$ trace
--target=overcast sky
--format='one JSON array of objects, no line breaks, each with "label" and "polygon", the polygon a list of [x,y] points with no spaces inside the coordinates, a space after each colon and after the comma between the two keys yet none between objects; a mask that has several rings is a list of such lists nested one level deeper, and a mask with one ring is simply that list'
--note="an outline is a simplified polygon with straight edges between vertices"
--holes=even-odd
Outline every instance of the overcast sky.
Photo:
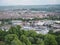
[{"label": "overcast sky", "polygon": [[42,5],[55,4],[60,4],[60,0],[0,0],[0,5]]}]

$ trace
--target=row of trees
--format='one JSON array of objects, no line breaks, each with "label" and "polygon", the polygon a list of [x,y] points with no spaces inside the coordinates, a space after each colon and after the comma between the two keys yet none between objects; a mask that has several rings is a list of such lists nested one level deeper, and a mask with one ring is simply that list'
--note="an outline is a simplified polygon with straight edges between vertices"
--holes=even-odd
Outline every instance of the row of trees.
[{"label": "row of trees", "polygon": [[38,35],[35,31],[31,30],[28,31],[22,30],[20,26],[17,26],[13,27],[13,26],[7,31],[0,30],[0,41],[1,41],[5,42],[5,45],[60,45],[60,33],[56,34],[58,33],[54,33],[50,31],[49,33],[45,35],[39,34]]},{"label": "row of trees", "polygon": [[60,16],[59,15],[55,16],[57,15],[51,16],[48,14],[50,16],[43,18],[38,18],[36,17],[32,19],[22,19],[24,18],[12,19],[13,18],[9,19],[1,19],[0,22],[1,20],[4,25],[4,22],[8,22],[11,23],[11,20],[16,20],[27,21],[38,20],[46,20],[44,19],[51,20],[60,20]]}]

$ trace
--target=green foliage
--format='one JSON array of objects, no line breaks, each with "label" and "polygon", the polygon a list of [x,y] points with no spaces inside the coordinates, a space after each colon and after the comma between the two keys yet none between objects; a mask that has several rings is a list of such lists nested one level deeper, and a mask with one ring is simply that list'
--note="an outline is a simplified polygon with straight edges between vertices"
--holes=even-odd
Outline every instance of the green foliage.
[{"label": "green foliage", "polygon": [[44,35],[42,34],[38,34],[37,37],[38,38],[44,39]]},{"label": "green foliage", "polygon": [[35,41],[33,37],[28,37],[30,42],[33,44],[35,43]]},{"label": "green foliage", "polygon": [[49,34],[53,34],[53,30],[49,30],[48,34],[49,32]]},{"label": "green foliage", "polygon": [[8,33],[11,34],[17,34],[17,32],[16,28],[12,26],[9,30]]},{"label": "green foliage", "polygon": [[60,31],[54,33],[53,34],[57,36],[60,35]]},{"label": "green foliage", "polygon": [[18,24],[16,27],[17,30],[20,30],[21,28],[20,24],[19,26]]},{"label": "green foliage", "polygon": [[20,33],[18,34],[28,36],[29,34],[28,35],[29,32],[24,30],[20,30]]},{"label": "green foliage", "polygon": [[21,30],[21,26],[18,25],[14,27],[13,26],[9,29],[8,34],[16,34],[18,37],[19,38],[22,32]]},{"label": "green foliage", "polygon": [[18,36],[14,34],[9,34],[5,36],[5,40],[6,44],[11,44],[11,40],[12,42],[16,37],[18,40]]},{"label": "green foliage", "polygon": [[5,32],[7,31],[0,30],[0,41],[4,41],[4,38],[7,33]]},{"label": "green foliage", "polygon": [[[34,30],[30,30],[26,31],[25,30],[21,30],[21,28],[18,24],[18,26],[12,26],[7,32],[4,30],[5,31],[1,30],[0,31],[0,41],[5,42],[3,43],[7,43],[4,45],[60,45],[60,32],[53,33],[52,29],[51,31],[50,29],[49,34],[44,34],[46,35],[41,34],[37,34]],[[0,45],[2,44],[3,45],[5,44],[0,43]]]},{"label": "green foliage", "polygon": [[37,36],[37,34],[34,30],[30,30],[28,34],[30,35],[28,36],[35,37]]},{"label": "green foliage", "polygon": [[45,45],[57,45],[57,41],[55,39],[54,35],[48,34],[44,36],[46,37],[44,39]]},{"label": "green foliage", "polygon": [[22,45],[22,42],[17,38],[15,38],[11,43],[11,45]]},{"label": "green foliage", "polygon": [[58,45],[60,45],[60,35],[56,37],[56,39],[58,43]]},{"label": "green foliage", "polygon": [[20,39],[21,41],[27,45],[31,45],[31,43],[28,38],[24,35],[22,35]]},{"label": "green foliage", "polygon": [[36,42],[37,44],[38,45],[44,45],[44,41],[43,40],[38,38]]}]

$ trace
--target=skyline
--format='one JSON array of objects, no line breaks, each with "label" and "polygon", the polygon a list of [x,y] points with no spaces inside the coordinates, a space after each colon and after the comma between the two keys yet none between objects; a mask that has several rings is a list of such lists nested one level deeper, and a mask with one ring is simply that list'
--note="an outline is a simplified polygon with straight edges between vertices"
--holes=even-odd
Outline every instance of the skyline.
[{"label": "skyline", "polygon": [[56,4],[60,4],[60,0],[0,0],[0,6],[4,6],[15,5],[49,5]]}]

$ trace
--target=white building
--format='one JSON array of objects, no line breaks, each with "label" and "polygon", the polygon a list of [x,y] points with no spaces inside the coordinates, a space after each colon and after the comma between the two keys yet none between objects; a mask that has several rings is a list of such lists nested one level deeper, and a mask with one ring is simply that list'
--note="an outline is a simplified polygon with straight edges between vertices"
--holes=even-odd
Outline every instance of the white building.
[{"label": "white building", "polygon": [[22,21],[18,20],[12,20],[11,23],[12,21],[12,25],[22,25]]},{"label": "white building", "polygon": [[52,20],[44,20],[44,25],[50,25],[54,24],[54,21]]},{"label": "white building", "polygon": [[60,21],[53,21],[56,23],[60,24]]},{"label": "white building", "polygon": [[35,21],[34,25],[43,25],[45,23],[42,21]]}]

